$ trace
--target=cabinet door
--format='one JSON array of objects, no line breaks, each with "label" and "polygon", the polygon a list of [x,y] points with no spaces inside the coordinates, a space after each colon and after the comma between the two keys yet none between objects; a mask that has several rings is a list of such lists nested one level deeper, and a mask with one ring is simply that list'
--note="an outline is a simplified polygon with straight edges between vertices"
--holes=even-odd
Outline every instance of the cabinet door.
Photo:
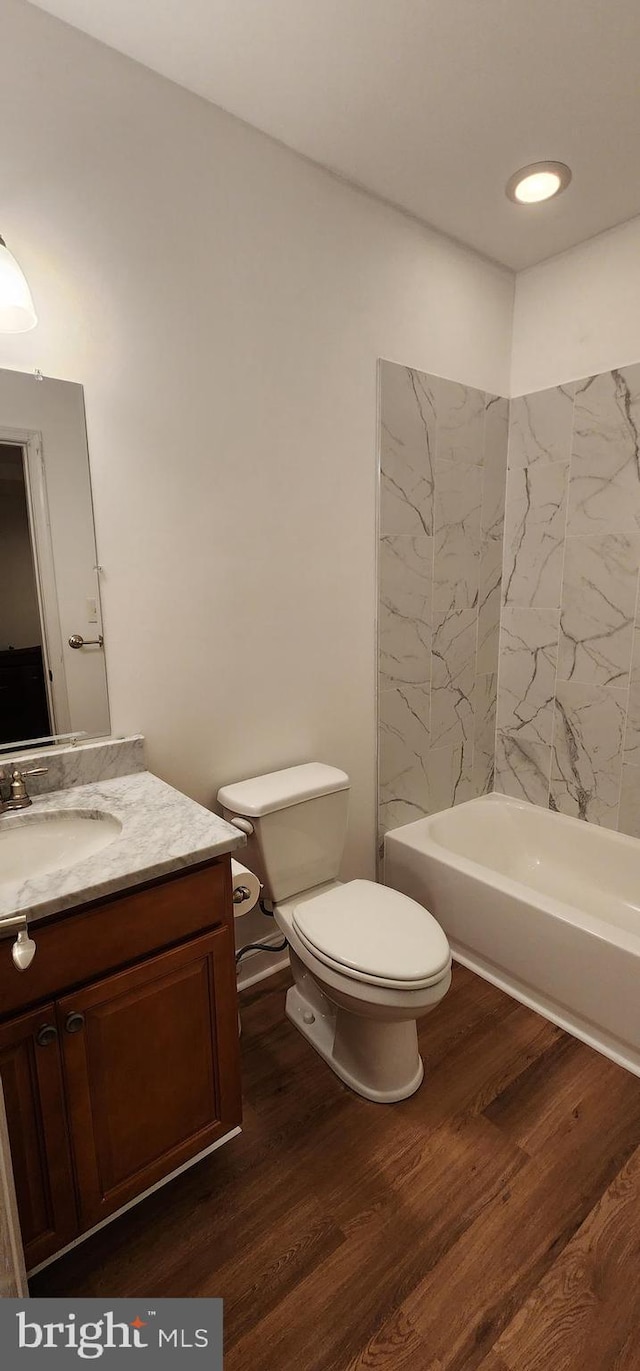
[{"label": "cabinet door", "polygon": [[0,1298],[28,1298],[28,1291],[23,1244],[18,1215],[11,1153],[2,1086],[0,1078]]},{"label": "cabinet door", "polygon": [[234,958],[230,930],[224,927],[61,999],[57,1007],[64,1062],[69,1119],[82,1228],[90,1227],[216,1141],[240,1121],[239,1062]]},{"label": "cabinet door", "polygon": [[4,1094],[15,1187],[27,1269],[33,1267],[71,1240],[78,1232],[73,1181],[68,1143],[59,1043],[54,1006],[50,1004],[37,1011],[0,1025],[0,1073]]}]

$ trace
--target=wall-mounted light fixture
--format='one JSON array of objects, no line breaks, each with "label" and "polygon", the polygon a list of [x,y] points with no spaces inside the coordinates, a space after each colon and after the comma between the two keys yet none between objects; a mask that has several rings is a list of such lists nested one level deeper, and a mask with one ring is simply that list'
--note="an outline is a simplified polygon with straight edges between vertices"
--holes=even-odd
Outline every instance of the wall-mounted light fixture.
[{"label": "wall-mounted light fixture", "polygon": [[566,164],[553,161],[542,161],[521,168],[510,177],[505,189],[508,198],[519,204],[534,204],[553,198],[567,188],[572,178],[572,172]]},{"label": "wall-mounted light fixture", "polygon": [[28,331],[37,325],[37,318],[30,290],[25,277],[18,263],[6,246],[0,235],[0,333],[16,333]]}]

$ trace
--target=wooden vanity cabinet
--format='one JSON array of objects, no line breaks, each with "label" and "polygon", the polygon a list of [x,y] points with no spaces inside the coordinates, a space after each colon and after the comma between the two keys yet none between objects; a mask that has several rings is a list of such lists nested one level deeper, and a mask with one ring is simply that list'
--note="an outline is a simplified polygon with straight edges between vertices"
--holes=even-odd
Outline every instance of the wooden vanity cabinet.
[{"label": "wooden vanity cabinet", "polygon": [[227,928],[222,928],[74,993],[57,1002],[57,1011],[67,1093],[68,1115],[82,1227],[90,1227],[208,1146],[237,1122],[235,1066],[238,1030],[236,1012],[229,1021],[225,991],[226,967],[233,955]]},{"label": "wooden vanity cabinet", "polygon": [[[15,999],[17,980],[25,997],[49,985],[48,997],[28,1011],[0,1018],[0,1062],[27,1268],[32,1268],[217,1141],[241,1121],[237,1009],[230,868],[229,858],[36,927],[38,980],[29,981],[30,972],[9,974],[5,944],[0,945],[0,1003],[4,1008],[8,988]],[[114,928],[120,928],[124,913],[129,935],[113,939]]]},{"label": "wooden vanity cabinet", "polygon": [[45,1004],[38,1010],[0,1025],[0,1075],[2,1079],[22,1237],[27,1265],[33,1267],[67,1244],[78,1232],[75,1192],[66,1118],[62,1065],[55,1023],[55,1004]]}]

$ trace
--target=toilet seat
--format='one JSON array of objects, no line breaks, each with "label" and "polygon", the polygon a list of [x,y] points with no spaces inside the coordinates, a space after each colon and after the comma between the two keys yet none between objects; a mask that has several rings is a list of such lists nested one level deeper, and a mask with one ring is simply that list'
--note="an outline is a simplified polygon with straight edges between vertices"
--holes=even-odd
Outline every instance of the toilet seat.
[{"label": "toilet seat", "polygon": [[335,887],[292,908],[292,925],[304,947],[322,963],[348,978],[396,990],[419,990],[436,984],[447,975],[452,958],[445,934],[431,914],[415,901],[391,889],[366,880],[357,880]]}]

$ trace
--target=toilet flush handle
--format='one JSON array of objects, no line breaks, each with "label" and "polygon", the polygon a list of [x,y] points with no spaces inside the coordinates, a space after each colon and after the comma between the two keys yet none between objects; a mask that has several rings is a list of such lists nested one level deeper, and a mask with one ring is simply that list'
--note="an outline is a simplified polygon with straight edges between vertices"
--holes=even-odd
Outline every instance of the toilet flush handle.
[{"label": "toilet flush handle", "polygon": [[230,820],[231,824],[236,827],[247,836],[253,835],[254,831],[254,827],[248,819],[240,816],[233,816]]}]

